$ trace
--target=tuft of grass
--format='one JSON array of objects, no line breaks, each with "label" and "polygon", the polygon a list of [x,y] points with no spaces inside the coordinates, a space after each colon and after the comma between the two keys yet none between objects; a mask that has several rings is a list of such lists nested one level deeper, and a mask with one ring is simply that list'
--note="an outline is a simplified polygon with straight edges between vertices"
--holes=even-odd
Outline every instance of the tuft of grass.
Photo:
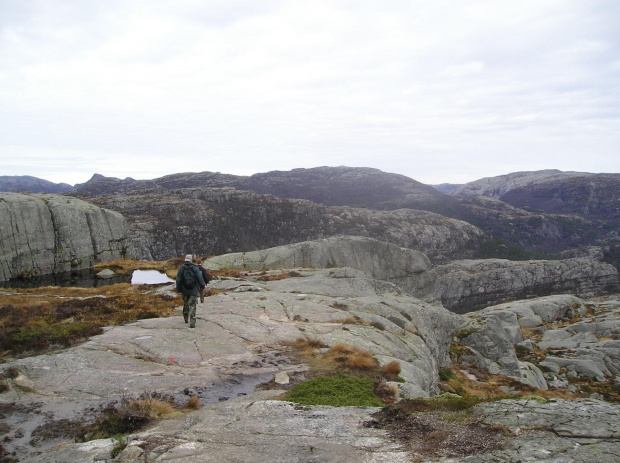
[{"label": "tuft of grass", "polygon": [[189,411],[198,410],[203,407],[199,397],[197,396],[191,396],[187,401],[183,407],[184,410]]},{"label": "tuft of grass", "polygon": [[333,362],[354,369],[372,369],[377,368],[378,364],[371,351],[355,346],[351,346],[344,344],[335,344],[323,357],[323,359],[329,362]]},{"label": "tuft of grass", "polygon": [[161,400],[157,398],[148,398],[141,400],[135,400],[130,403],[130,407],[131,407],[137,410],[142,410],[151,418],[156,419],[164,417],[175,413],[175,409],[171,403]]},{"label": "tuft of grass", "polygon": [[113,459],[121,453],[127,446],[127,441],[126,436],[125,436],[121,434],[118,434],[114,436],[113,435],[112,439],[114,443],[114,446],[111,452],[111,456]]},{"label": "tuft of grass", "polygon": [[294,386],[286,395],[286,400],[300,404],[311,405],[346,406],[361,406],[380,407],[384,405],[374,394],[374,385],[373,381],[367,378],[361,378],[340,373],[339,375],[329,377],[325,376],[319,376]]},{"label": "tuft of grass", "polygon": [[456,375],[452,369],[448,367],[444,367],[439,369],[439,377],[441,381],[447,381],[451,380],[456,379]]},{"label": "tuft of grass", "polygon": [[401,366],[399,362],[395,360],[392,360],[386,364],[381,368],[383,372],[389,375],[399,375],[402,370]]}]

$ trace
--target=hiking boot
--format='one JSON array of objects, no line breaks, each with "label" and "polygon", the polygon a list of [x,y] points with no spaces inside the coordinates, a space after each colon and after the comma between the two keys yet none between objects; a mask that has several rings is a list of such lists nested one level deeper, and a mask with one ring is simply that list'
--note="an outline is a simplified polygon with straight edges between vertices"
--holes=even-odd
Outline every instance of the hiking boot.
[{"label": "hiking boot", "polygon": [[195,325],[190,325],[189,328],[195,328]]}]

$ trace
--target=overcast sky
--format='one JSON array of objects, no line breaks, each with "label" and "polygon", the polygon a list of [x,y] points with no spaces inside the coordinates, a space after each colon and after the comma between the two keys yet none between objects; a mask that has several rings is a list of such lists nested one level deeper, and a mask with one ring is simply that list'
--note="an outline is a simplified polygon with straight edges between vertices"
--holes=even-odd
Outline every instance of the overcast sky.
[{"label": "overcast sky", "polygon": [[29,175],[71,184],[85,182],[95,173],[116,177],[153,178],[172,173],[206,171],[244,175],[275,170],[339,165],[372,167],[409,176],[425,183],[460,183],[511,172],[551,168],[592,172],[620,172],[620,0],[611,0],[111,0],[0,0],[0,175]]}]

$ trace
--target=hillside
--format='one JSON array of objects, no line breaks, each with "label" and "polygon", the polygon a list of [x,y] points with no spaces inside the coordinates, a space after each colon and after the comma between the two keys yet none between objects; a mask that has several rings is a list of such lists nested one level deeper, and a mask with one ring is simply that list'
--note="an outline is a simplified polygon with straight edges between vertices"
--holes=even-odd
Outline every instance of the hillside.
[{"label": "hillside", "polygon": [[[618,238],[620,210],[616,204],[620,195],[620,174],[593,174],[552,170],[514,173],[503,176],[482,179],[459,187],[447,194],[402,175],[383,172],[377,169],[345,167],[341,166],[260,173],[248,177],[209,172],[179,173],[150,180],[120,179],[95,175],[87,182],[76,186],[72,193],[89,201],[97,201],[97,197],[155,190],[167,191],[185,188],[230,188],[288,199],[302,199],[326,206],[345,206],[380,211],[409,209],[433,212],[450,218],[468,222],[494,237],[483,255],[489,257],[526,258],[543,255],[550,256],[569,250],[591,246],[605,246],[601,253],[616,255],[615,242]],[[272,239],[264,245],[274,244]]]},{"label": "hillside", "polygon": [[121,213],[128,220],[137,257],[142,259],[163,260],[190,252],[213,255],[237,251],[249,251],[292,243],[338,235],[368,236],[426,253],[433,260],[444,261],[460,257],[474,257],[486,238],[481,230],[465,222],[424,211],[405,209],[390,211],[373,211],[368,209],[343,206],[327,206],[304,200],[288,199],[232,189],[204,188],[185,188],[176,190],[144,190],[106,196],[95,196],[84,198],[96,205]]},{"label": "hillside", "polygon": [[72,189],[71,185],[64,183],[59,183],[59,184],[35,177],[29,176],[0,176],[0,192],[13,192],[48,193],[63,193]]},{"label": "hillside", "polygon": [[554,214],[569,214],[591,219],[616,220],[620,218],[620,174],[606,173],[597,174],[574,172],[563,172],[555,170],[546,170],[531,172],[522,172],[478,180],[464,185],[454,191],[452,195],[470,197],[484,196],[500,200],[518,208],[541,211]]}]

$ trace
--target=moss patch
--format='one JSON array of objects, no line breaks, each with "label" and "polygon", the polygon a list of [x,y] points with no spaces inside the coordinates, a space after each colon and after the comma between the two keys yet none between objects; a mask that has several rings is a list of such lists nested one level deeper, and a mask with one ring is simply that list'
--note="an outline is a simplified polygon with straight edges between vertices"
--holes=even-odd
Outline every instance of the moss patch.
[{"label": "moss patch", "polygon": [[363,378],[342,374],[330,377],[326,376],[319,376],[295,386],[287,393],[285,399],[289,401],[307,405],[352,406],[365,406],[380,407],[384,405],[374,394],[374,382],[367,378]]}]

